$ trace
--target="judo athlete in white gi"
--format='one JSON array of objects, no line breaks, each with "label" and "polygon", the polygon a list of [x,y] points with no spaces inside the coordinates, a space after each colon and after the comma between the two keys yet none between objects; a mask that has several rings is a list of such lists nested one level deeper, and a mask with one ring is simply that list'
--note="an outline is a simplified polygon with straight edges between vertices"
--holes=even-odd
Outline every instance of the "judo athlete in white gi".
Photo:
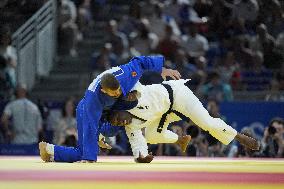
[{"label": "judo athlete in white gi", "polygon": [[[138,82],[131,91],[137,91],[138,101],[136,106],[126,111],[122,111],[126,103],[122,101],[117,102],[118,104],[113,106],[119,111],[114,110],[108,118],[112,125],[120,126],[124,126],[131,145],[132,151],[135,159],[142,157],[146,157],[150,160],[148,153],[147,143],[153,144],[162,143],[173,143],[180,142],[184,143],[182,148],[186,147],[189,138],[181,138],[181,142],[178,135],[167,129],[169,123],[180,120],[183,118],[189,118],[198,126],[209,133],[224,144],[227,145],[234,139],[235,139],[250,149],[256,150],[260,147],[255,139],[254,139],[239,133],[234,129],[219,118],[212,118],[199,100],[188,87],[190,80],[180,80],[165,81],[161,84],[143,85]],[[145,139],[142,133],[141,128],[145,128]]]}]

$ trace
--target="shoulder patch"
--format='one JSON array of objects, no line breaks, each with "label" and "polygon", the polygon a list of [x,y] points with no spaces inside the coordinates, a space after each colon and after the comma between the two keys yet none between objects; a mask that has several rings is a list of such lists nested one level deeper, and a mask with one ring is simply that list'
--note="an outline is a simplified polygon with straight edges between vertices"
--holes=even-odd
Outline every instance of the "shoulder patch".
[{"label": "shoulder patch", "polygon": [[138,74],[134,71],[131,73],[132,77],[136,77],[137,75]]}]

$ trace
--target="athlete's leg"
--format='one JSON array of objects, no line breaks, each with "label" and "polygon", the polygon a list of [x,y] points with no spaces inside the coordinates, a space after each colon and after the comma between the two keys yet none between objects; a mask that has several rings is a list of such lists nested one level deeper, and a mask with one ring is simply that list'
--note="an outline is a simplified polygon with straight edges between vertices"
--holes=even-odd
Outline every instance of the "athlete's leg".
[{"label": "athlete's leg", "polygon": [[219,118],[214,118],[209,115],[208,111],[204,108],[202,104],[197,97],[193,94],[191,90],[185,86],[179,86],[179,88],[175,88],[174,93],[174,102],[173,109],[181,113],[190,118],[193,122],[204,130],[209,132],[210,134],[223,143],[227,145],[228,144],[234,139],[237,134],[237,131],[230,126],[225,123],[224,121]]},{"label": "athlete's leg", "polygon": [[148,143],[152,144],[163,143],[176,143],[182,150],[184,153],[186,150],[187,146],[189,143],[191,139],[191,136],[188,135],[184,136],[179,136],[175,133],[167,129],[168,124],[169,126],[170,121],[168,122],[167,120],[164,124],[164,126],[161,132],[159,132],[158,125],[160,119],[159,119],[153,124],[153,127],[150,126],[145,129],[145,137]]},{"label": "athlete's leg", "polygon": [[43,142],[42,141],[39,145],[40,155],[43,161],[47,162],[51,161],[60,162],[75,162],[81,160],[82,134],[83,117],[82,106],[81,102],[80,102],[77,107],[76,112],[76,116],[78,135],[78,146],[76,147],[68,147],[50,144]]},{"label": "athlete's leg", "polygon": [[202,104],[199,100],[192,92],[188,87],[184,86],[180,86],[174,90],[174,102],[173,109],[178,111],[191,119],[193,122],[204,130],[209,132],[209,133],[224,144],[228,144],[234,139],[238,140],[242,144],[250,148],[255,150],[259,148],[259,146],[256,140],[250,137],[248,137],[239,133],[234,129],[219,118],[214,118],[209,115],[208,111],[204,108]]},{"label": "athlete's leg", "polygon": [[54,148],[54,161],[59,162],[75,162],[81,160],[82,150],[82,143],[83,133],[82,135],[84,116],[83,107],[83,103],[81,100],[77,107],[76,112],[77,129],[78,133],[78,142],[77,147],[68,147],[55,145]]}]

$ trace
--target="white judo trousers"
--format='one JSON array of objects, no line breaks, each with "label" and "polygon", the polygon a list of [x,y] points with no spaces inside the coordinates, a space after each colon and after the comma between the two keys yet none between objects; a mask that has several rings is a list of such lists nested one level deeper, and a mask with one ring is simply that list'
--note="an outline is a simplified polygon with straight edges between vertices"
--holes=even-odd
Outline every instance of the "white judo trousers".
[{"label": "white judo trousers", "polygon": [[234,139],[238,132],[230,126],[225,123],[222,119],[218,118],[214,118],[209,115],[208,111],[204,108],[202,104],[189,88],[180,82],[169,81],[164,83],[168,83],[173,89],[174,97],[173,109],[176,110],[192,120],[195,124],[204,130],[207,131],[214,137],[224,144],[227,145]]},{"label": "white judo trousers", "polygon": [[[163,114],[167,112],[171,104],[168,92],[164,86],[160,84],[156,84],[144,86],[139,83],[132,90],[137,90],[141,95],[138,101],[138,105],[134,108],[128,111],[132,114],[148,121],[144,122],[134,119],[132,123],[126,126],[126,132],[132,148],[133,154],[136,159],[139,155],[139,151],[145,157],[148,153],[147,143],[153,144],[162,143],[173,143],[178,140],[178,136],[174,133],[166,129],[170,122],[181,120],[182,119],[173,113],[170,113],[167,117],[161,132],[158,131],[160,120]],[[198,126],[209,133],[224,144],[229,144],[234,139],[238,132],[219,118],[212,118],[199,100],[188,87],[183,84],[189,80],[173,80],[162,82],[171,86],[173,93],[173,104],[172,109],[177,111],[189,118]],[[143,137],[141,128],[145,128],[145,138]]]}]

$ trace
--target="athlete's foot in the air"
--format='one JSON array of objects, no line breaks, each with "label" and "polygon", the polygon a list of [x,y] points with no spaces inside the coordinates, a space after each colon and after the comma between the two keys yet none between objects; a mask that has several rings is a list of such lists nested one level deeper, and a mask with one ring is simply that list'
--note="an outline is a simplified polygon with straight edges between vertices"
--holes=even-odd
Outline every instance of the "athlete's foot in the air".
[{"label": "athlete's foot in the air", "polygon": [[238,141],[243,145],[248,148],[252,150],[259,150],[260,146],[256,139],[253,138],[240,133],[238,133],[235,138]]},{"label": "athlete's foot in the air", "polygon": [[185,152],[189,143],[191,139],[191,136],[190,135],[187,135],[179,137],[177,142],[175,143],[181,148],[182,152]]},{"label": "athlete's foot in the air", "polygon": [[46,162],[50,162],[51,155],[47,153],[47,152],[46,148],[47,144],[46,142],[40,142],[39,145],[40,156],[43,161]]}]

